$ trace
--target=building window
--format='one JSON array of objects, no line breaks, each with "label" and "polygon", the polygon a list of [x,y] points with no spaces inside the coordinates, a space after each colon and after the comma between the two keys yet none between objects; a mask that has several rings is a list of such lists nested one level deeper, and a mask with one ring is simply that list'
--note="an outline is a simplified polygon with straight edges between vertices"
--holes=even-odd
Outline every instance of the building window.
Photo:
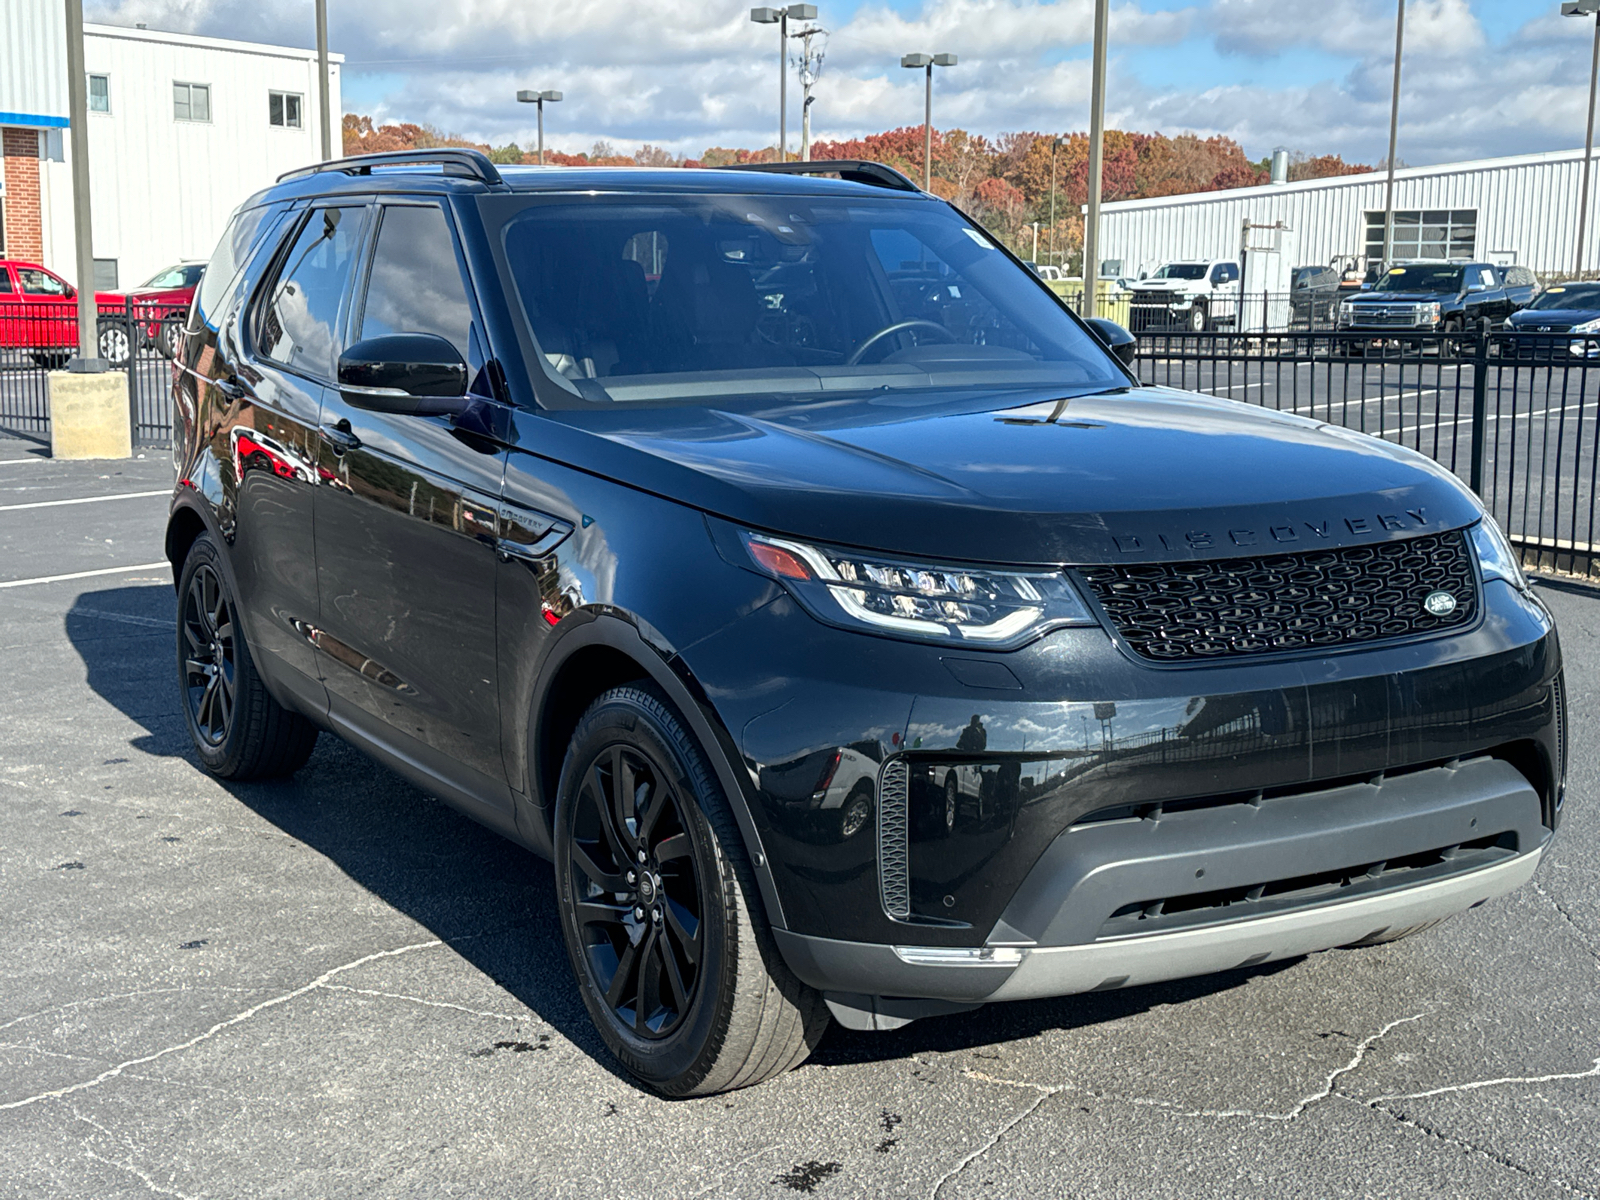
[{"label": "building window", "polygon": [[185,121],[209,122],[211,118],[209,91],[209,85],[175,82],[173,86],[174,114],[176,120]]},{"label": "building window", "polygon": [[[1458,259],[1470,259],[1476,256],[1477,210],[1395,210],[1391,261]],[[1366,253],[1369,260],[1381,260],[1383,253],[1385,215],[1382,211],[1366,213]]]},{"label": "building window", "polygon": [[89,74],[88,79],[88,111],[98,113],[110,113],[109,84],[109,76],[100,74]]},{"label": "building window", "polygon": [[113,258],[94,258],[93,263],[94,286],[96,290],[115,290],[119,287],[118,260]]},{"label": "building window", "polygon": [[272,91],[269,94],[269,123],[273,126],[298,129],[302,127],[302,98],[300,94]]}]

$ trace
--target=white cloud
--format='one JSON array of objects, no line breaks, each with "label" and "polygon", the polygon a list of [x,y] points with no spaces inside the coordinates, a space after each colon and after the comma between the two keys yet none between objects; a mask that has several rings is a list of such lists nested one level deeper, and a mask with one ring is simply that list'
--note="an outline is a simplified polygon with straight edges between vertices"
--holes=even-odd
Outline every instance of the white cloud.
[{"label": "white cloud", "polygon": [[[582,0],[393,0],[380,6],[332,5],[334,47],[347,55],[345,93],[376,118],[426,123],[486,141],[532,143],[533,113],[511,100],[517,87],[560,87],[568,98],[546,114],[548,143],[575,151],[602,137],[626,148],[647,141],[693,155],[709,145],[764,146],[776,137],[775,30],[749,22],[747,0],[660,0],[644,9]],[[1278,0],[1196,0],[1179,10],[1146,10],[1143,0],[1119,0],[1112,12],[1111,124],[1136,129],[1228,134],[1258,157],[1278,145],[1375,161],[1385,153],[1395,0],[1342,0],[1329,19],[1307,19],[1306,6]],[[914,50],[958,52],[960,66],[936,72],[935,121],[988,135],[1019,129],[1074,129],[1086,126],[1092,0],[927,0],[909,14],[870,0],[845,20],[833,20],[825,0],[821,17],[832,32],[814,116],[815,137],[847,137],[922,120],[922,77],[898,67],[898,55]],[[1492,45],[1468,0],[1409,0],[1401,158],[1417,164],[1579,144],[1587,95],[1589,40],[1548,6],[1502,45]],[[298,45],[312,41],[311,3],[271,6],[233,0],[91,0],[91,19]],[[1266,67],[1286,52],[1325,64],[1324,79],[1280,87],[1230,85],[1249,68],[1175,87],[1169,82],[1174,54],[1204,62],[1215,56]],[[798,141],[799,89],[790,78],[790,138]]]}]

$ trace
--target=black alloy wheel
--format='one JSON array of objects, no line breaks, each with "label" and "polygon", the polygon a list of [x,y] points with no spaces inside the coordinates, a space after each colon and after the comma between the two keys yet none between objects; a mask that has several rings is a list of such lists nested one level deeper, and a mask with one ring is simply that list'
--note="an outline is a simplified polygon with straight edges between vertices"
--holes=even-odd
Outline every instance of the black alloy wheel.
[{"label": "black alloy wheel", "polygon": [[319,730],[303,716],[280,706],[267,691],[255,667],[240,619],[241,606],[216,543],[208,532],[194,540],[178,577],[177,670],[185,721],[202,768],[221,778],[240,781],[289,775],[305,763],[314,747]]},{"label": "black alloy wheel", "polygon": [[192,573],[183,598],[180,632],[184,687],[193,729],[208,746],[218,747],[226,740],[234,715],[237,674],[234,615],[226,590],[214,566],[203,563]]},{"label": "black alloy wheel", "polygon": [[945,780],[944,813],[944,825],[946,832],[953,830],[957,818],[959,802],[959,783],[956,772],[953,768],[947,774]]},{"label": "black alloy wheel", "polygon": [[698,991],[702,966],[705,898],[679,795],[668,768],[638,746],[619,742],[606,748],[584,772],[572,818],[569,855],[574,911],[591,977],[617,1022],[641,1038],[663,1038],[679,1028]]},{"label": "black alloy wheel", "polygon": [[743,834],[707,755],[675,708],[647,683],[614,688],[593,701],[568,744],[554,805],[555,874],[562,929],[581,997],[600,1036],[624,1068],[644,1084],[668,1096],[706,1095],[758,1084],[799,1064],[819,1041],[830,1017],[820,995],[794,978],[773,942]]}]

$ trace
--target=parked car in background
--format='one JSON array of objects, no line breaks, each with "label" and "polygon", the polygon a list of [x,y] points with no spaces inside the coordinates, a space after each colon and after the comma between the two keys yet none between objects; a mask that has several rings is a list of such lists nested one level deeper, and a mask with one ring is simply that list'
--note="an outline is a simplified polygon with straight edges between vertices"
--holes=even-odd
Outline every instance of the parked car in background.
[{"label": "parked car in background", "polygon": [[[23,350],[39,365],[53,369],[63,366],[75,352],[77,343],[76,289],[59,276],[38,264],[19,260],[0,260],[0,349]],[[133,351],[125,321],[107,313],[100,318],[97,339],[100,356],[118,366],[127,361]],[[120,293],[95,293],[96,308],[124,310],[127,298]]]},{"label": "parked car in background", "polygon": [[[1532,301],[1538,286],[1537,280],[1526,267],[1500,268],[1488,262],[1449,261],[1410,262],[1392,267],[1368,291],[1340,302],[1338,328],[1343,331],[1372,334],[1376,340],[1391,332],[1465,332],[1486,318],[1498,326]],[[1503,270],[1520,281],[1508,287]]]},{"label": "parked car in background", "polygon": [[1600,281],[1583,281],[1553,286],[1545,290],[1525,309],[1512,314],[1505,325],[1511,332],[1528,335],[1573,333],[1594,335],[1588,338],[1552,337],[1519,337],[1511,351],[1519,357],[1547,358],[1562,355],[1590,358],[1600,357]]},{"label": "parked car in background", "polygon": [[174,356],[188,310],[205,269],[205,262],[186,261],[164,269],[127,294],[135,306],[139,333],[144,344],[154,345],[168,357]]},{"label": "parked car in background", "polygon": [[1513,313],[1529,307],[1542,292],[1540,281],[1529,267],[1518,265],[1512,265],[1500,268],[1501,281]]},{"label": "parked car in background", "polygon": [[1330,323],[1334,318],[1339,301],[1342,279],[1340,271],[1332,265],[1311,265],[1294,268],[1291,281],[1291,318],[1297,324],[1315,325]]},{"label": "parked car in background", "polygon": [[1170,261],[1133,285],[1131,301],[1132,331],[1176,327],[1198,332],[1235,322],[1239,302],[1241,271],[1237,262],[1218,260]]}]

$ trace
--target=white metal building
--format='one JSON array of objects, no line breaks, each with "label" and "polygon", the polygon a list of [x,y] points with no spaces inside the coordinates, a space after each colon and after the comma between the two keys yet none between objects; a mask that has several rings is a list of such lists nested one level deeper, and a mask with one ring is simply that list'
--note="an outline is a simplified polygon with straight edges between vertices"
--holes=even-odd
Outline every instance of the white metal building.
[{"label": "white metal building", "polygon": [[[103,288],[131,288],[178,260],[208,258],[234,206],[283,172],[318,159],[320,147],[316,51],[105,25],[85,26],[85,57],[89,98],[88,129],[96,284]],[[0,0],[0,139],[5,155],[0,191],[0,256],[37,261],[75,283],[64,11],[58,0]],[[340,121],[339,67],[333,66],[329,85],[336,154]]]},{"label": "white metal building", "polygon": [[[1396,171],[1394,259],[1476,257],[1492,261],[1523,264],[1544,272],[1573,270],[1583,154],[1581,149]],[[1237,259],[1245,223],[1270,225],[1281,222],[1295,233],[1300,264],[1323,264],[1342,254],[1381,258],[1386,174],[1360,175],[1108,204],[1102,209],[1101,258],[1123,261],[1122,274],[1132,274],[1174,259]],[[1596,200],[1591,196],[1589,246],[1600,236],[1595,224]],[[1591,267],[1600,260],[1599,250],[1587,256]]]}]

